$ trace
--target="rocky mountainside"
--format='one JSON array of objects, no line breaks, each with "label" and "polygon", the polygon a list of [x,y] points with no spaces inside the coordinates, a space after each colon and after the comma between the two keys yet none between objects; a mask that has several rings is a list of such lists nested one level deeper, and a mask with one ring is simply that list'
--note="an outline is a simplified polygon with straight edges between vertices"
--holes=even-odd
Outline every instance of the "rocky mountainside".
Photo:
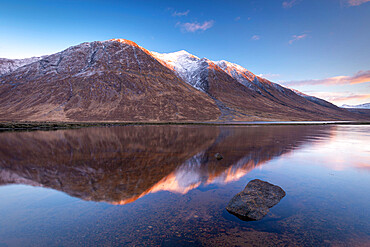
[{"label": "rocky mountainside", "polygon": [[41,59],[41,57],[31,57],[33,58],[18,59],[14,59],[0,58],[0,75],[12,72],[13,71],[18,68],[31,63],[37,61]]},{"label": "rocky mountainside", "polygon": [[225,61],[212,61],[205,58],[199,58],[184,51],[181,51],[173,53],[163,54],[151,52],[165,66],[175,71],[179,77],[194,87],[205,93],[214,100],[221,112],[219,119],[224,121],[241,120],[255,121],[262,120],[327,120],[352,119],[361,118],[326,101],[310,96],[303,96],[293,90],[283,87],[278,84],[269,81],[256,75],[239,65]]},{"label": "rocky mountainside", "polygon": [[10,73],[5,74],[0,77],[0,120],[38,120],[73,121],[159,121],[182,120],[202,120],[217,119],[220,112],[215,103],[202,92],[192,87],[177,77],[173,71],[163,66],[144,49],[132,42],[125,40],[109,40],[111,41],[85,43],[71,47],[61,52],[45,57],[40,60],[21,67]]},{"label": "rocky mountainside", "polygon": [[151,52],[131,41],[122,39],[114,39],[109,41],[84,43],[69,48],[61,52],[47,56],[14,62],[2,59],[5,70],[0,68],[0,120],[59,121],[228,121],[301,120],[362,120],[364,116],[337,107],[321,99],[315,100],[302,96],[289,89],[257,76],[240,66],[226,61],[212,61],[205,58],[199,58],[184,51],[166,54]]}]

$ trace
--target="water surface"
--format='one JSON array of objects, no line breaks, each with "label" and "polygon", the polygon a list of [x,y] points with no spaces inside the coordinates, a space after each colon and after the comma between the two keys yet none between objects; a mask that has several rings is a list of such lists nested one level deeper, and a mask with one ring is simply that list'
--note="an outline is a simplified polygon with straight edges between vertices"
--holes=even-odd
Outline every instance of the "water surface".
[{"label": "water surface", "polygon": [[[128,126],[71,130],[21,132],[5,132],[0,134],[0,246],[75,246],[79,245],[180,246],[238,246],[242,245],[285,246],[370,246],[370,126],[353,125],[303,126],[163,126]],[[288,193],[261,221],[245,222],[228,213],[225,208],[230,199],[245,187],[248,181],[257,178],[280,186]],[[215,153],[221,153],[224,158],[219,161],[214,158]]]}]

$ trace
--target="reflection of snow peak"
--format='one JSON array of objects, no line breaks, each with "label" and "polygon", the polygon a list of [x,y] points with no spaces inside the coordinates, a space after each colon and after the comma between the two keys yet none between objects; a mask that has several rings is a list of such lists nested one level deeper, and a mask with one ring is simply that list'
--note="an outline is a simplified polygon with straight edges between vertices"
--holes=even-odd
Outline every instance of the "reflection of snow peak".
[{"label": "reflection of snow peak", "polygon": [[149,190],[150,193],[154,193],[160,191],[169,191],[174,193],[178,193],[185,194],[189,191],[197,187],[202,183],[202,179],[199,170],[201,166],[201,158],[205,153],[201,152],[189,159],[174,172],[162,179]]},{"label": "reflection of snow peak", "polygon": [[219,183],[223,184],[239,180],[241,178],[258,165],[255,161],[250,158],[252,157],[244,157],[238,161],[234,166],[232,166],[220,174],[218,174],[213,177],[210,176],[206,183],[206,184]]},{"label": "reflection of snow peak", "polygon": [[204,157],[204,151],[194,156],[188,160],[172,173],[162,179],[148,190],[139,195],[129,199],[116,203],[121,205],[130,203],[150,193],[155,193],[161,191],[168,191],[174,193],[186,194],[191,190],[199,187],[202,183],[207,185],[216,183],[223,184],[239,180],[241,178],[258,165],[258,162],[254,161],[251,156],[244,157],[237,162],[232,166],[220,173],[215,172],[211,173],[207,173],[206,170],[202,169],[202,160]]},{"label": "reflection of snow peak", "polygon": [[[188,191],[197,187],[202,183],[207,184],[217,183],[222,184],[238,180],[246,174],[251,170],[255,168],[259,164],[250,156],[246,156],[242,158],[233,165],[227,169],[220,172],[215,171],[209,174],[209,170],[202,169],[201,162],[204,156],[203,152],[196,155],[187,161],[182,165],[173,173],[163,179],[153,187],[158,188],[155,191],[165,190],[177,193],[186,194]],[[169,184],[164,185],[168,181],[175,181],[172,188]],[[151,192],[155,192],[152,189]]]}]

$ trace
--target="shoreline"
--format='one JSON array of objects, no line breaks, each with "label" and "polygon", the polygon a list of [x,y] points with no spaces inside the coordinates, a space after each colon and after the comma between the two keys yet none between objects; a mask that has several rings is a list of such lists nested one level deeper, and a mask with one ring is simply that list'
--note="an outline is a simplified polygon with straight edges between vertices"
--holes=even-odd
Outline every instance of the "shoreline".
[{"label": "shoreline", "polygon": [[89,127],[104,127],[121,126],[144,125],[197,125],[220,126],[261,126],[266,125],[270,126],[283,125],[370,125],[370,121],[278,121],[264,122],[259,122],[0,122],[0,132],[13,131],[26,131],[47,130],[70,129],[77,129]]}]

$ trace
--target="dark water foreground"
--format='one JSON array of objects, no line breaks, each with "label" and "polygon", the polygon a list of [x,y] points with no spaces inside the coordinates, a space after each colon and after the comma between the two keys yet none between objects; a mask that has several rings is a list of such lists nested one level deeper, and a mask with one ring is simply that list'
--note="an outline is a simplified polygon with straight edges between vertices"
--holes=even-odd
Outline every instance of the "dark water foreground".
[{"label": "dark water foreground", "polygon": [[[0,132],[0,246],[190,246],[280,246],[370,246],[370,126],[331,125],[325,126],[131,126],[69,130],[24,132]],[[245,222],[228,213],[225,208],[231,198],[245,187],[248,181],[258,178],[278,185],[286,191],[286,196],[262,220]],[[214,159],[216,152],[222,154],[223,160]]]}]

